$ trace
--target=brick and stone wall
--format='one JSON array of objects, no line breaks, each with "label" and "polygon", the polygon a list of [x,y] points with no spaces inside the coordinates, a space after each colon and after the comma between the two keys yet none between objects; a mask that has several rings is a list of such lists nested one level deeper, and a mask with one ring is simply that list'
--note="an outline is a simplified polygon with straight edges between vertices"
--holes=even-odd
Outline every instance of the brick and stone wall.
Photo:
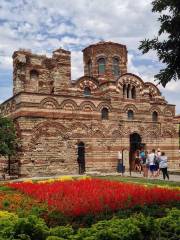
[{"label": "brick and stone wall", "polygon": [[[126,73],[127,73],[127,51],[126,46],[121,44],[110,42],[103,42],[103,41],[96,44],[93,44],[89,46],[83,50],[84,68],[84,75],[91,76],[99,79],[100,82],[112,81],[116,81],[118,77]],[[105,61],[106,68],[104,74],[99,75],[98,70],[98,60],[102,57]],[[115,58],[119,60],[119,75],[117,76],[113,74],[113,59]],[[91,72],[89,68],[89,67],[89,63],[91,63]]]},{"label": "brick and stone wall", "polygon": [[[15,159],[17,171],[22,176],[33,176],[78,173],[78,143],[83,142],[85,146],[85,164],[86,172],[91,172],[95,171],[104,172],[112,172],[116,171],[118,161],[117,156],[118,151],[126,150],[130,151],[130,136],[134,133],[138,133],[147,150],[159,148],[167,154],[169,161],[169,168],[174,169],[179,169],[179,154],[178,150],[179,142],[179,130],[177,122],[175,119],[175,106],[168,103],[161,95],[157,87],[151,83],[145,82],[137,76],[127,72],[127,51],[124,45],[108,42],[99,42],[101,43],[92,45],[83,50],[84,58],[85,75],[76,81],[71,81],[70,76],[70,52],[60,49],[53,52],[52,58],[36,55],[24,50],[16,51],[13,56],[14,66],[14,96],[8,100],[1,104],[1,111],[4,116],[8,116],[14,119],[21,141],[21,149]],[[98,69],[97,60],[99,56],[106,56],[106,71],[104,76],[98,74],[97,67]],[[120,74],[118,78],[113,75],[112,64],[112,58],[119,55],[120,61]],[[88,76],[87,67],[87,63],[90,58],[92,61],[92,75]],[[108,119],[102,119],[102,110],[105,108],[108,112]],[[128,111],[132,111],[134,115],[132,119],[128,119]],[[90,94],[86,95],[83,90],[87,87],[90,89]],[[152,120],[152,116],[155,111],[157,115],[156,121]],[[2,171],[5,162],[2,158],[0,167]]]},{"label": "brick and stone wall", "polygon": [[15,51],[13,55],[13,69],[14,67],[13,76],[14,87],[13,89],[14,95],[21,92],[28,92],[50,94],[56,94],[61,91],[69,88],[71,77],[71,63],[70,52],[63,49],[58,49],[53,52],[52,58],[47,58],[46,56],[33,54],[28,50],[23,50]]}]

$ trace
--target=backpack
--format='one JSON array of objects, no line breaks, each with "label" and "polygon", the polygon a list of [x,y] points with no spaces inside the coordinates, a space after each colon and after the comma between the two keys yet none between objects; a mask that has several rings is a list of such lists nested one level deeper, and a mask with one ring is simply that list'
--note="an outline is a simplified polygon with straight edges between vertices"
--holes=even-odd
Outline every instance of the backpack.
[{"label": "backpack", "polygon": [[159,161],[156,155],[154,155],[154,163],[155,165],[159,165]]},{"label": "backpack", "polygon": [[144,152],[141,152],[140,155],[141,160],[141,164],[146,164],[146,157]]}]

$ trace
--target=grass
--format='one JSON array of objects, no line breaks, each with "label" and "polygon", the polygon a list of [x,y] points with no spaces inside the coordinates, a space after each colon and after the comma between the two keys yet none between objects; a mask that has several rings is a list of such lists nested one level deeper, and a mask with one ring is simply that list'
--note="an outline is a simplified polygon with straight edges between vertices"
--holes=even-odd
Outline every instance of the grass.
[{"label": "grass", "polygon": [[97,178],[101,178],[111,180],[123,182],[135,183],[139,184],[154,185],[166,186],[173,187],[180,187],[180,182],[170,181],[166,181],[155,179],[149,179],[133,177],[116,176],[100,176]]},{"label": "grass", "polygon": [[13,192],[14,190],[9,187],[5,185],[0,185],[0,193],[1,191],[4,192]]}]

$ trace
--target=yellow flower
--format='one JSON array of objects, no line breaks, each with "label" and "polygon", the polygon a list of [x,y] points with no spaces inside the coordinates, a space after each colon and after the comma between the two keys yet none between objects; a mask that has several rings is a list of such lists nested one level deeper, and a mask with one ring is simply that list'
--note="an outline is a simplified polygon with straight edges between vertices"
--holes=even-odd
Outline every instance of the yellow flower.
[{"label": "yellow flower", "polygon": [[60,181],[68,181],[73,180],[73,177],[71,176],[61,176],[61,177],[57,179]]},{"label": "yellow flower", "polygon": [[46,183],[46,181],[42,180],[41,180],[36,183]]},{"label": "yellow flower", "polygon": [[81,180],[82,180],[85,179],[83,180],[87,179],[91,179],[91,177],[89,176],[83,175],[85,176],[81,176],[76,179]]},{"label": "yellow flower", "polygon": [[29,179],[30,180],[25,180],[24,183],[33,183],[33,181]]}]

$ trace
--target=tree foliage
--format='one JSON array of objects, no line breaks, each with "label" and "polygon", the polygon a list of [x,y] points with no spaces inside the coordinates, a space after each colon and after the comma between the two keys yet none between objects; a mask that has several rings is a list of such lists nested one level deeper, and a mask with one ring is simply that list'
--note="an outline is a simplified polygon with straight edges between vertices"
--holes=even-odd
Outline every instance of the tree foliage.
[{"label": "tree foliage", "polygon": [[15,128],[12,120],[8,118],[0,116],[0,155],[6,157],[8,157],[8,171],[10,174],[10,160],[13,155],[15,155],[15,154],[17,150],[18,142]]},{"label": "tree foliage", "polygon": [[[160,72],[155,76],[155,80],[156,80],[165,87],[167,83],[172,80],[176,80],[180,79],[180,0],[154,0],[152,3],[153,9],[152,7],[152,12],[160,13],[160,17],[157,19],[160,23],[160,28],[158,34],[158,36],[151,40],[147,39],[141,41],[139,48],[142,52],[144,54],[151,50],[155,50],[160,61],[165,64],[165,68],[160,70]],[[160,37],[165,39],[161,41]]]}]

